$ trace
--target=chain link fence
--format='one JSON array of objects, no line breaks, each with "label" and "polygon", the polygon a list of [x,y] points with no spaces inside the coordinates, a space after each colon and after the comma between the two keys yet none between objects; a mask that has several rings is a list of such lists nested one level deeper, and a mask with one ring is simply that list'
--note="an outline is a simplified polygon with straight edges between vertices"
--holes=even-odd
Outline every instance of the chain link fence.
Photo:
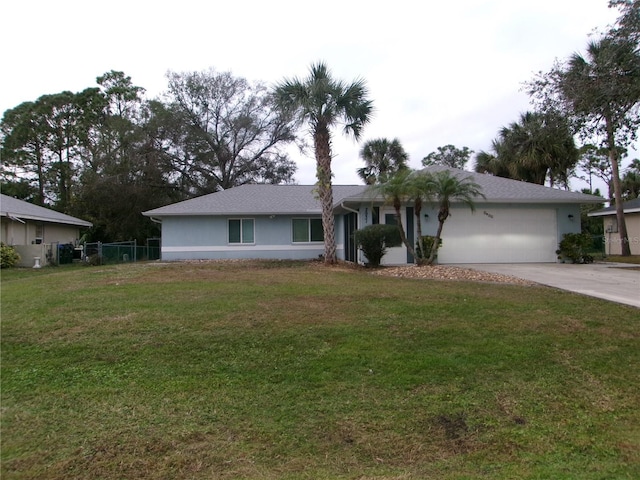
[{"label": "chain link fence", "polygon": [[149,238],[145,245],[138,245],[136,241],[105,243],[100,242],[86,243],[84,247],[83,260],[92,264],[112,264],[156,260],[160,259],[160,238]]}]

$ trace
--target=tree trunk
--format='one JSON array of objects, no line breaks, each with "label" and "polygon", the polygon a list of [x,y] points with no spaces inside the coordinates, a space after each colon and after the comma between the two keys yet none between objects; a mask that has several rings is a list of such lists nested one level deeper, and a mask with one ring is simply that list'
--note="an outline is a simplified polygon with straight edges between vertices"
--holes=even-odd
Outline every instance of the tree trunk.
[{"label": "tree trunk", "polygon": [[335,236],[335,223],[333,211],[333,200],[331,162],[331,140],[329,131],[327,125],[321,123],[316,126],[314,137],[315,152],[317,167],[316,175],[318,180],[317,187],[322,209],[322,220],[324,235],[324,258],[325,264],[333,264],[337,263]]},{"label": "tree trunk", "polygon": [[443,228],[444,223],[448,217],[449,213],[448,209],[445,211],[441,210],[438,214],[438,219],[439,223],[438,227],[431,250],[429,258],[426,263],[431,266],[435,260],[439,247],[441,235]]},{"label": "tree trunk", "polygon": [[411,255],[416,259],[418,258],[413,247],[407,238],[402,224],[401,215],[401,203],[398,201],[394,201],[394,207],[396,214],[396,221],[400,234],[401,240]]},{"label": "tree trunk", "polygon": [[419,265],[424,264],[426,259],[424,257],[425,253],[422,248],[422,239],[423,235],[422,230],[421,214],[422,208],[422,201],[419,199],[414,202],[414,213],[416,218],[416,222],[417,234],[418,239],[416,247],[416,254],[414,255],[415,263]]},{"label": "tree trunk", "polygon": [[621,191],[621,183],[619,173],[619,167],[613,129],[610,119],[606,116],[607,139],[609,151],[609,157],[612,169],[612,178],[614,190],[614,195],[619,236],[621,244],[621,256],[630,256],[631,254],[623,208],[623,203]]}]

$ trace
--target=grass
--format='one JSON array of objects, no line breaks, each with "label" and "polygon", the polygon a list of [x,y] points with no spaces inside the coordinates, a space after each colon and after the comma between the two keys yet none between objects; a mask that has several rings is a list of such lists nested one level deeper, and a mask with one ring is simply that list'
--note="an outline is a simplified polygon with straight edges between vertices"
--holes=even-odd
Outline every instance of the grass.
[{"label": "grass", "polygon": [[2,271],[2,479],[324,479],[514,479],[630,479],[640,477],[640,333],[638,309],[542,287],[400,279],[370,275],[365,271],[295,262],[257,262],[221,264],[160,264]]}]

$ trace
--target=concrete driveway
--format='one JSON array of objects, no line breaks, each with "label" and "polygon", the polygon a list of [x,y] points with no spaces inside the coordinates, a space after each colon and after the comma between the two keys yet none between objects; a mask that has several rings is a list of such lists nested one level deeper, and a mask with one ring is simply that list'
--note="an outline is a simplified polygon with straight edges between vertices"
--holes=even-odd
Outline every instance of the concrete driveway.
[{"label": "concrete driveway", "polygon": [[549,286],[640,308],[640,265],[634,265],[618,263],[596,263],[583,265],[543,263],[545,264],[468,264],[459,266],[476,270],[513,276]]}]

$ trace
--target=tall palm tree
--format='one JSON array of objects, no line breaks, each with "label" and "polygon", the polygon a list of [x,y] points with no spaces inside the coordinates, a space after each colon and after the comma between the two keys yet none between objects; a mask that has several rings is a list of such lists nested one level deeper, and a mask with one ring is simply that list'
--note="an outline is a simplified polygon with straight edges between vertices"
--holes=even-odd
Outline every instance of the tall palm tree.
[{"label": "tall palm tree", "polygon": [[640,53],[637,46],[637,42],[613,37],[605,37],[588,44],[586,57],[576,53],[569,58],[567,70],[562,74],[560,88],[562,94],[576,114],[594,122],[605,139],[612,170],[612,177],[618,227],[623,256],[630,256],[630,248],[622,203],[622,192],[619,167],[619,150],[616,145],[616,140],[626,136],[633,139],[637,131],[639,120],[637,111],[640,100]]},{"label": "tall palm tree", "polygon": [[474,198],[481,197],[485,198],[481,191],[481,186],[472,181],[471,177],[458,178],[447,170],[443,170],[433,174],[433,183],[431,187],[433,192],[434,198],[438,205],[438,226],[433,245],[430,255],[426,263],[431,264],[434,262],[439,246],[443,228],[445,222],[450,215],[450,208],[452,200],[459,201],[467,205],[473,212],[475,208]]},{"label": "tall palm tree", "polygon": [[408,155],[397,138],[390,141],[385,138],[371,140],[366,142],[360,152],[360,156],[365,162],[366,166],[357,170],[358,175],[366,184],[370,185],[376,183],[384,183],[387,179],[398,171],[407,168]]},{"label": "tall palm tree", "polygon": [[493,154],[482,151],[476,155],[475,171],[543,185],[548,177],[552,186],[556,183],[560,183],[567,187],[569,174],[578,162],[579,154],[566,119],[555,113],[537,113],[527,112],[520,115],[519,120],[500,130],[499,135],[492,145]]},{"label": "tall palm tree", "polygon": [[322,61],[311,65],[308,78],[303,79],[295,78],[283,80],[275,89],[275,95],[281,108],[298,116],[300,121],[309,125],[313,139],[317,168],[317,188],[322,207],[322,220],[324,232],[324,247],[325,263],[332,264],[337,262],[335,238],[335,221],[333,213],[331,130],[337,123],[343,123],[343,130],[346,135],[352,135],[358,141],[363,127],[369,122],[372,114],[372,101],[367,98],[369,92],[363,79],[356,80],[350,84],[334,79],[326,65]]}]

